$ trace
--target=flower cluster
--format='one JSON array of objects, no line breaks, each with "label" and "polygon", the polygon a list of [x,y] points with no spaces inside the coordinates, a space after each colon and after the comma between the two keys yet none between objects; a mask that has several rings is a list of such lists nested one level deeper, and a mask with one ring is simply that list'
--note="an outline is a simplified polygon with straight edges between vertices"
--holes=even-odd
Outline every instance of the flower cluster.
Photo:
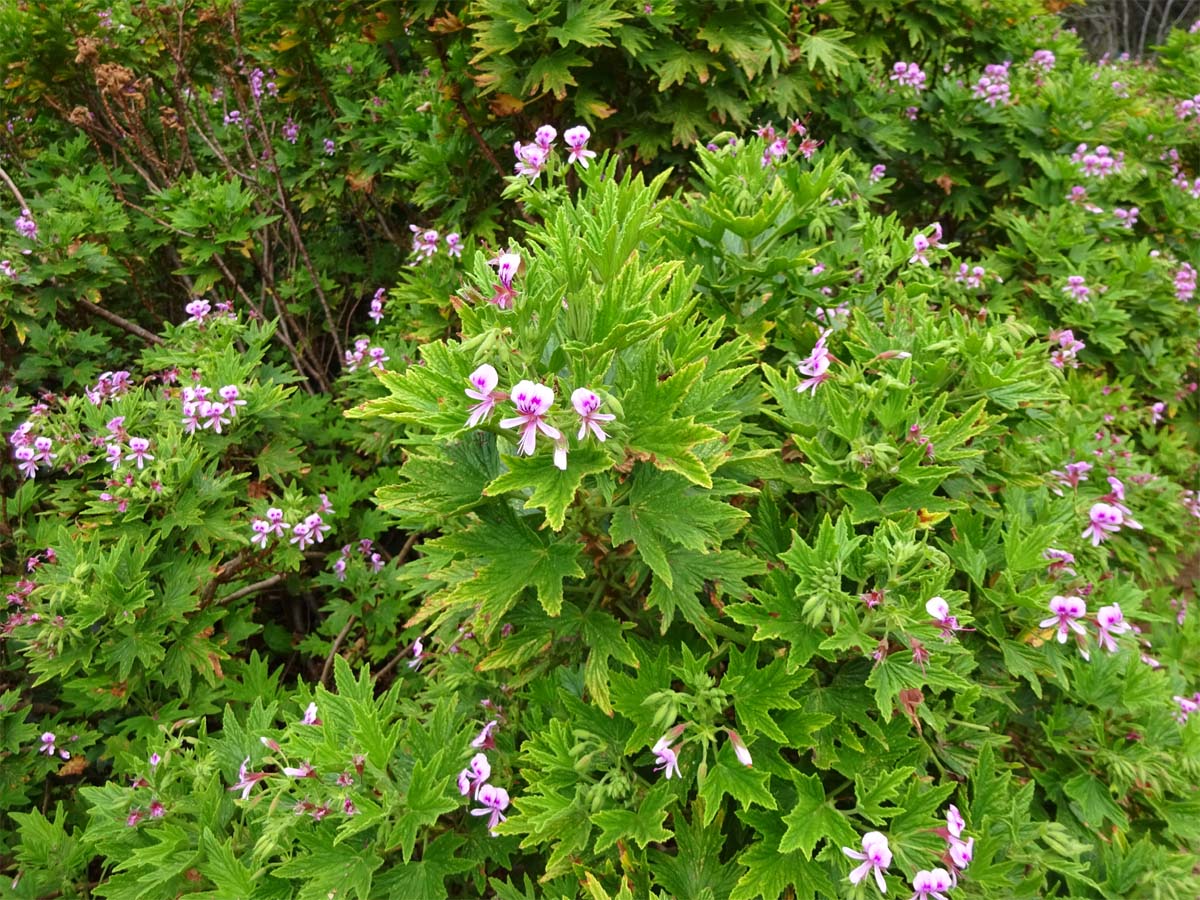
[{"label": "flower cluster", "polygon": [[237,414],[238,408],[246,405],[246,401],[241,399],[240,390],[236,385],[224,385],[214,394],[211,388],[200,385],[193,387],[183,387],[180,394],[182,422],[185,433],[194,434],[197,429],[210,429],[219,434],[223,433],[223,426],[230,424]]},{"label": "flower cluster", "polygon": [[1200,121],[1200,93],[1178,102],[1174,108],[1177,119],[1181,120],[1185,120],[1189,118],[1194,118]]},{"label": "flower cluster", "polygon": [[417,258],[418,263],[435,255],[439,246],[439,233],[433,229],[425,229],[410,223],[409,228],[413,235],[412,252]]},{"label": "flower cluster", "polygon": [[[185,311],[189,317],[184,324],[203,325],[214,310],[213,305],[203,298],[198,298],[186,304]],[[216,312],[230,319],[236,319],[236,314],[233,310],[233,303],[226,301],[218,301],[215,307]]]},{"label": "flower cluster", "polygon": [[347,372],[355,372],[367,360],[367,369],[385,369],[384,364],[390,360],[383,347],[370,347],[369,339],[357,339],[353,350],[346,350],[344,354],[344,364]]},{"label": "flower cluster", "polygon": [[[1087,611],[1084,599],[1074,595],[1055,595],[1048,604],[1053,615],[1040,621],[1039,626],[1056,630],[1058,643],[1065,644],[1073,632],[1082,657],[1091,659],[1086,643],[1087,633],[1083,622]],[[1125,620],[1119,604],[1113,603],[1098,610],[1095,617],[1096,639],[1099,647],[1109,653],[1116,653],[1119,648],[1115,637],[1134,631]]]},{"label": "flower cluster", "polygon": [[[533,181],[541,174],[549,160],[558,132],[553,126],[546,124],[536,129],[534,142],[528,143],[515,142],[513,147],[515,156],[517,161],[514,170],[518,176],[527,176]],[[565,130],[563,137],[569,149],[568,163],[572,164],[577,163],[585,169],[589,167],[588,160],[596,157],[596,153],[586,147],[592,133],[584,126],[580,125]]]},{"label": "flower cluster", "polygon": [[[555,442],[554,466],[565,471],[567,463],[567,439],[561,431],[548,423],[546,417],[555,399],[555,394],[550,387],[527,380],[517,383],[510,394],[498,391],[499,375],[491,364],[483,364],[470,375],[469,380],[472,386],[463,392],[471,399],[477,401],[470,409],[466,427],[472,428],[489,418],[497,402],[507,399],[513,403],[518,415],[500,420],[500,428],[516,428],[520,433],[517,454],[533,456],[535,449],[538,431]],[[579,429],[575,440],[583,442],[589,433],[603,443],[608,437],[600,423],[614,421],[614,414],[598,412],[602,402],[599,396],[587,388],[577,388],[571,395],[572,404],[579,419]]]},{"label": "flower cluster", "polygon": [[374,294],[372,298],[368,315],[377,325],[383,320],[383,305],[386,294],[386,288],[379,288]]},{"label": "flower cluster", "polygon": [[[492,772],[491,766],[484,752],[478,752],[472,756],[467,766],[457,775],[457,785],[461,796],[471,796],[482,805],[470,811],[472,816],[488,816],[488,829],[491,836],[496,837],[495,826],[506,819],[503,811],[508,807],[510,800],[508,792],[503,788],[497,787],[489,783]],[[493,719],[486,724],[481,732],[471,743],[472,748],[494,748],[493,730],[499,725],[498,720]]]},{"label": "flower cluster", "polygon": [[120,396],[128,392],[131,386],[131,373],[124,370],[114,371],[106,371],[100,375],[95,386],[85,389],[85,394],[90,402],[98,407],[103,401],[113,397]]},{"label": "flower cluster", "polygon": [[1089,152],[1088,144],[1080,143],[1071,157],[1072,162],[1082,164],[1082,175],[1102,179],[1123,169],[1124,153],[1119,151],[1114,155],[1108,147],[1104,145],[1097,146],[1094,151]]},{"label": "flower cluster", "polygon": [[778,164],[787,159],[791,152],[790,138],[793,134],[801,137],[797,150],[806,159],[811,159],[822,143],[807,135],[807,126],[793,119],[784,134],[777,134],[774,124],[768,123],[756,129],[756,134],[767,142],[760,162],[764,168],[772,164]]},{"label": "flower cluster", "polygon": [[272,507],[267,510],[265,519],[255,517],[251,522],[252,534],[251,543],[265,550],[271,537],[284,538],[286,530],[292,533],[289,543],[297,545],[297,549],[303,551],[312,544],[323,542],[331,527],[323,519],[322,514],[333,514],[334,511],[325,494],[321,494],[321,503],[319,508],[294,526],[284,521],[284,514],[281,509]]},{"label": "flower cluster", "polygon": [[1191,714],[1200,712],[1200,690],[1191,697],[1176,695],[1172,698],[1177,704],[1179,709],[1176,715],[1176,719],[1181,725],[1187,722]]},{"label": "flower cluster", "polygon": [[1117,218],[1120,225],[1128,229],[1132,229],[1138,222],[1140,211],[1138,207],[1132,207],[1128,209],[1116,207],[1113,210],[1113,215]]},{"label": "flower cluster", "polygon": [[[965,821],[956,806],[951,805],[946,816],[946,827],[937,831],[947,840],[947,849],[942,859],[950,869],[938,867],[928,870],[919,870],[914,874],[911,885],[914,892],[910,900],[948,900],[945,893],[957,885],[959,875],[969,866],[973,858],[974,838],[964,838]],[[861,862],[848,876],[851,883],[857,885],[872,874],[880,893],[887,894],[887,888],[884,875],[892,863],[893,857],[887,837],[880,832],[869,832],[862,836],[860,851],[847,847],[840,848],[847,857]]]},{"label": "flower cluster", "polygon": [[961,263],[958,272],[955,277],[956,282],[965,285],[968,289],[977,290],[983,290],[985,279],[990,277],[998,283],[1003,283],[1003,279],[998,275],[990,274],[985,267],[978,265],[970,266],[966,263]]},{"label": "flower cluster", "polygon": [[38,232],[38,227],[31,214],[29,208],[23,208],[19,217],[14,222],[14,228],[21,236],[27,239],[32,240],[36,239]]},{"label": "flower cluster", "polygon": [[1197,289],[1197,269],[1187,262],[1183,262],[1175,273],[1174,278],[1174,288],[1177,299],[1181,302],[1190,302],[1193,298]]},{"label": "flower cluster", "polygon": [[1035,51],[1028,62],[1029,67],[1039,70],[1042,74],[1047,74],[1055,68],[1056,62],[1056,56],[1052,51],[1044,49],[1040,49]]},{"label": "flower cluster", "polygon": [[807,377],[797,385],[796,392],[801,393],[808,389],[814,397],[818,386],[831,377],[829,371],[832,358],[826,345],[827,339],[831,332],[827,329],[821,332],[809,356],[800,362],[797,366],[799,373]]},{"label": "flower cluster", "polygon": [[1000,64],[990,64],[985,67],[984,73],[973,87],[973,96],[977,99],[981,99],[990,106],[994,108],[998,103],[1007,105],[1011,100],[1011,89],[1009,77],[1010,60]]},{"label": "flower cluster", "polygon": [[1067,283],[1061,289],[1063,293],[1074,298],[1077,304],[1083,304],[1088,302],[1091,292],[1083,276],[1077,275],[1072,275],[1067,277]]},{"label": "flower cluster", "polygon": [[892,74],[888,77],[902,87],[912,87],[917,93],[926,88],[926,75],[916,62],[897,61],[892,68]]},{"label": "flower cluster", "polygon": [[945,249],[949,246],[942,242],[943,232],[940,223],[934,223],[929,227],[930,235],[926,236],[923,231],[914,233],[912,240],[914,252],[908,261],[910,265],[918,263],[927,267],[931,265],[927,253],[932,248]]},{"label": "flower cluster", "polygon": [[9,435],[9,440],[14,458],[20,472],[28,479],[34,479],[39,466],[49,468],[57,455],[52,452],[53,441],[50,437],[33,434],[34,424],[32,420],[27,420]]},{"label": "flower cluster", "polygon": [[[363,538],[356,544],[348,544],[343,547],[340,555],[333,565],[334,573],[339,581],[346,581],[347,565],[353,551],[356,547],[360,555],[369,565],[373,573],[378,573],[384,568],[385,562],[381,554],[373,549],[374,545],[372,540],[368,538]],[[256,533],[254,540],[258,537]]]},{"label": "flower cluster", "polygon": [[504,252],[489,260],[487,265],[497,267],[497,280],[490,302],[501,310],[513,309],[517,293],[513,286],[513,281],[521,266],[521,258],[518,253]]},{"label": "flower cluster", "polygon": [[1051,331],[1048,339],[1058,344],[1058,348],[1051,351],[1051,364],[1061,369],[1068,365],[1076,369],[1079,364],[1076,354],[1086,348],[1086,344],[1075,338],[1072,329],[1059,329]]}]

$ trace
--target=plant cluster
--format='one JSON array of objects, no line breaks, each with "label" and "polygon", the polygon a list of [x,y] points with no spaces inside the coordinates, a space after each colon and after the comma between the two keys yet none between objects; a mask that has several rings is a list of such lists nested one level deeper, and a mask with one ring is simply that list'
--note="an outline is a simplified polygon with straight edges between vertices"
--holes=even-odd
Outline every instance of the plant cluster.
[{"label": "plant cluster", "polygon": [[73,1],[0,8],[6,127],[0,138],[0,590],[0,868],[11,897],[534,898],[1196,897],[1200,843],[1200,577],[1200,313],[1196,299],[1200,29],[1173,31],[1154,63],[1087,59],[1074,35],[1027,3],[831,4],[818,11],[763,2],[421,2],[325,7],[257,1],[156,5]]}]

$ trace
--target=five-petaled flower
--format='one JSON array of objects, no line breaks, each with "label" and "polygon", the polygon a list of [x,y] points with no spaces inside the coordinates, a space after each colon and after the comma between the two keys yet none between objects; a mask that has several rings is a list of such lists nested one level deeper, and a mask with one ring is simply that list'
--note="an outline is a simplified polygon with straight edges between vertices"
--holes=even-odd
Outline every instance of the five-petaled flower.
[{"label": "five-petaled flower", "polygon": [[1089,524],[1080,536],[1084,538],[1091,538],[1093,546],[1098,546],[1112,534],[1119,532],[1123,524],[1132,526],[1136,523],[1128,522],[1120,509],[1109,503],[1098,502],[1092,505],[1089,511]]},{"label": "five-petaled flower", "polygon": [[457,784],[461,795],[465,796],[473,792],[477,798],[491,776],[491,766],[484,753],[480,752],[474,755],[466,767],[459,774],[457,778]]},{"label": "five-petaled flower", "polygon": [[1086,635],[1086,631],[1080,621],[1086,613],[1086,605],[1081,598],[1071,595],[1066,596],[1056,595],[1050,600],[1049,609],[1054,615],[1043,620],[1039,623],[1042,628],[1054,627],[1057,631],[1057,641],[1065,644],[1071,630],[1082,636]]},{"label": "five-petaled flower", "polygon": [[495,747],[495,743],[493,738],[492,733],[498,725],[498,720],[494,719],[488,722],[477,736],[469,743],[472,748],[491,749]]},{"label": "five-petaled flower", "polygon": [[583,441],[589,430],[599,441],[604,442],[608,436],[599,423],[613,421],[617,417],[613,414],[597,412],[602,402],[594,392],[587,388],[578,388],[572,393],[571,402],[581,421],[577,439]]},{"label": "five-petaled flower", "polygon": [[566,130],[563,135],[567,145],[571,148],[568,157],[568,163],[578,163],[585,169],[589,167],[588,159],[596,157],[596,153],[586,147],[587,142],[591,136],[590,130],[581,125]]},{"label": "five-petaled flower", "polygon": [[946,870],[939,867],[931,870],[922,870],[917,872],[913,878],[912,885],[914,892],[910,900],[948,900],[944,892],[951,888],[951,876]]},{"label": "five-petaled flower", "polygon": [[516,292],[511,285],[521,265],[521,258],[517,253],[505,252],[488,261],[488,265],[494,265],[497,269],[498,284],[490,301],[500,309],[506,310],[513,308]]},{"label": "five-petaled flower", "polygon": [[556,441],[562,438],[561,432],[544,421],[544,417],[554,402],[554,391],[547,386],[524,380],[516,385],[509,396],[520,415],[503,419],[500,423],[501,428],[520,428],[521,436],[518,446],[518,455],[532,455],[536,448],[536,437],[539,430],[548,437]]},{"label": "five-petaled flower", "polygon": [[494,367],[485,363],[477,368],[468,378],[474,389],[466,389],[465,393],[468,397],[480,401],[469,409],[470,415],[466,424],[467,428],[475,427],[479,422],[487,419],[491,414],[496,402],[506,396],[502,393],[495,390],[498,384],[498,375]]},{"label": "five-petaled flower", "polygon": [[811,388],[811,394],[815,396],[816,388],[830,377],[829,370],[832,358],[825,343],[831,331],[825,329],[820,335],[810,355],[799,363],[797,367],[800,373],[808,377],[797,385],[796,390],[799,394]]},{"label": "five-petaled flower", "polygon": [[1114,636],[1131,632],[1131,626],[1124,620],[1122,611],[1118,603],[1099,608],[1096,615],[1097,637],[1099,645],[1109,653],[1117,653],[1118,647]]},{"label": "five-petaled flower", "polygon": [[668,780],[674,776],[681,777],[676,751],[670,745],[682,732],[686,725],[677,726],[657,741],[651,749],[659,764],[654,767],[654,771],[661,771]]},{"label": "five-petaled flower", "polygon": [[137,467],[140,471],[143,468],[146,460],[153,460],[155,457],[147,452],[149,448],[150,443],[148,439],[137,437],[131,437],[129,440],[129,448],[131,453],[124,457],[126,461],[132,460],[136,461]]},{"label": "five-petaled flower", "polygon": [[476,816],[489,815],[488,827],[491,835],[496,836],[494,829],[497,824],[506,820],[503,811],[509,804],[509,796],[506,790],[489,784],[484,784],[477,793],[477,800],[482,804],[481,808],[471,810],[471,815]]},{"label": "five-petaled flower", "polygon": [[862,861],[849,875],[849,879],[853,885],[857,885],[869,875],[873,873],[878,887],[883,894],[887,892],[884,874],[892,862],[892,854],[886,836],[881,833],[872,831],[865,834],[862,838],[862,852],[843,846],[841,851],[849,858]]},{"label": "five-petaled flower", "polygon": [[227,790],[232,791],[241,791],[241,799],[246,800],[253,787],[259,782],[268,777],[268,772],[253,772],[248,769],[250,759],[248,755],[242,762],[239,768],[238,781]]}]

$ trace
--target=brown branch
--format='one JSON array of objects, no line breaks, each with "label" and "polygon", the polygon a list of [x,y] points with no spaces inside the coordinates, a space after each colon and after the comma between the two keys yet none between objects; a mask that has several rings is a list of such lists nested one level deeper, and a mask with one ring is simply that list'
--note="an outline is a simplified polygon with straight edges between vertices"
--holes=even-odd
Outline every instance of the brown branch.
[{"label": "brown branch", "polygon": [[[462,99],[460,89],[457,84],[452,84],[450,92],[456,106],[464,120],[468,131],[479,147],[484,156],[489,160],[500,176],[504,178],[509,174],[500,163],[496,156],[479,131],[465,103]],[[433,43],[445,73],[452,71],[445,48],[439,38],[434,37]]]},{"label": "brown branch", "polygon": [[323,666],[320,678],[320,684],[327,686],[329,676],[333,666],[333,661],[342,643],[357,620],[357,615],[351,614],[343,627],[335,638]]},{"label": "brown branch", "polygon": [[84,298],[80,298],[78,302],[80,307],[91,314],[103,319],[132,334],[141,338],[151,344],[161,345],[165,342],[157,335],[109,310],[102,307]]},{"label": "brown branch", "polygon": [[260,581],[244,587],[220,599],[218,602],[223,605],[234,601],[259,591],[267,589],[281,582],[286,577],[282,574],[276,574]]},{"label": "brown branch", "polygon": [[21,192],[6,171],[0,165],[0,180],[3,180],[13,195],[20,205],[22,211],[29,208]]}]

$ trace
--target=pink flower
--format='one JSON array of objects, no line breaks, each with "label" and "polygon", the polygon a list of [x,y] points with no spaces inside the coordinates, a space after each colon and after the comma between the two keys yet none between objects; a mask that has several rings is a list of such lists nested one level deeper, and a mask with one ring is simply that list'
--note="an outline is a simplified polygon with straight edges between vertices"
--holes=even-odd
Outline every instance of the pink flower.
[{"label": "pink flower", "polygon": [[477,800],[482,804],[482,808],[474,809],[470,811],[473,816],[489,815],[488,827],[490,835],[497,836],[494,830],[497,823],[507,820],[502,811],[509,806],[509,796],[506,790],[485,783],[477,792]]},{"label": "pink flower", "polygon": [[752,767],[752,758],[748,749],[738,733],[732,729],[726,729],[727,734],[735,755],[739,762],[746,767]]},{"label": "pink flower", "polygon": [[1055,576],[1062,574],[1076,576],[1076,571],[1070,566],[1076,561],[1072,553],[1054,548],[1047,548],[1043,553],[1043,558],[1049,560],[1047,574]]},{"label": "pink flower", "polygon": [[946,814],[946,827],[949,834],[952,839],[959,839],[966,826],[966,822],[956,805],[950,804]]},{"label": "pink flower", "polygon": [[495,743],[492,737],[492,733],[498,725],[498,720],[493,719],[488,722],[477,736],[470,743],[471,747],[476,748],[491,749],[495,747]]},{"label": "pink flower", "polygon": [[34,458],[35,452],[33,448],[24,446],[17,448],[14,452],[14,457],[17,461],[19,471],[28,479],[36,478],[37,464]]},{"label": "pink flower", "polygon": [[586,145],[591,136],[590,131],[584,126],[580,125],[566,130],[564,134],[564,140],[571,149],[568,158],[568,163],[578,163],[585,169],[589,167],[588,159],[597,156],[594,151],[587,149]]},{"label": "pink flower", "polygon": [[132,452],[124,458],[126,461],[135,460],[140,471],[143,468],[146,460],[153,460],[155,457],[147,452],[150,444],[148,439],[137,437],[132,437],[129,441],[129,448]]},{"label": "pink flower", "polygon": [[849,875],[849,881],[856,886],[872,872],[880,892],[886,894],[886,882],[883,875],[891,864],[892,856],[886,836],[878,832],[868,832],[862,836],[862,851],[860,852],[848,847],[842,847],[842,852],[849,858],[863,861]]},{"label": "pink flower", "polygon": [[1038,626],[1043,628],[1056,627],[1058,634],[1057,639],[1059,643],[1065,644],[1068,638],[1069,631],[1073,631],[1082,636],[1086,636],[1086,632],[1079,620],[1086,614],[1086,605],[1083,600],[1075,596],[1067,596],[1055,595],[1049,603],[1049,609],[1054,615],[1041,621]]},{"label": "pink flower", "polygon": [[282,773],[292,778],[302,779],[307,778],[316,778],[317,774],[314,768],[307,761],[303,761],[299,767],[282,767]]},{"label": "pink flower", "polygon": [[517,176],[528,176],[532,181],[539,176],[549,157],[548,150],[535,143],[529,144],[522,144],[518,141],[514,146],[514,153],[518,161],[514,168]]},{"label": "pink flower", "polygon": [[[1066,464],[1063,470],[1052,470],[1049,474],[1056,477],[1060,484],[1076,489],[1080,483],[1088,480],[1086,475],[1094,467],[1091,463],[1083,461]],[[1062,497],[1062,492],[1055,488],[1055,493]]]},{"label": "pink flower", "polygon": [[539,127],[535,133],[535,143],[544,150],[549,151],[553,145],[554,141],[557,136],[557,130],[552,126],[547,124]]},{"label": "pink flower", "polygon": [[1087,285],[1084,278],[1078,275],[1072,275],[1067,278],[1067,284],[1063,286],[1062,292],[1075,298],[1076,302],[1080,304],[1087,302],[1090,294],[1090,289]]},{"label": "pink flower", "polygon": [[460,772],[457,778],[458,787],[461,795],[465,796],[474,791],[475,797],[479,796],[480,791],[485,785],[491,774],[491,766],[483,752],[474,755],[469,762],[467,767]]},{"label": "pink flower", "polygon": [[412,649],[412,653],[413,659],[406,664],[409,669],[418,670],[420,666],[423,662],[426,656],[421,638],[419,636],[414,642]]},{"label": "pink flower", "polygon": [[959,624],[956,617],[950,614],[948,602],[940,596],[936,596],[928,600],[925,606],[926,610],[941,630],[941,635],[944,640],[950,640],[956,631],[963,630]]},{"label": "pink flower", "polygon": [[266,520],[255,518],[251,523],[253,534],[251,538],[251,543],[265,549],[270,533],[271,526]]},{"label": "pink flower", "polygon": [[670,745],[681,735],[686,727],[686,723],[674,727],[665,735],[656,742],[651,751],[657,759],[658,765],[654,767],[654,771],[662,771],[667,780],[673,777],[682,777],[678,764],[677,755]]},{"label": "pink flower", "polygon": [[516,292],[511,285],[521,265],[521,257],[515,253],[504,253],[488,261],[488,265],[496,265],[499,282],[490,301],[500,309],[505,310],[513,308]]},{"label": "pink flower", "polygon": [[14,222],[14,227],[21,236],[31,240],[36,239],[38,232],[38,227],[35,221],[34,221],[28,208],[23,208],[20,215]]},{"label": "pink flower", "polygon": [[283,521],[284,516],[283,511],[277,508],[269,508],[266,513],[271,533],[278,537],[282,537],[284,531],[292,528],[289,524]]},{"label": "pink flower", "polygon": [[926,75],[916,63],[908,63],[899,61],[894,64],[890,80],[895,81],[902,86],[912,87],[918,93],[926,87]]},{"label": "pink flower", "polygon": [[456,232],[451,232],[446,235],[445,239],[447,256],[461,258],[463,248],[460,234]]},{"label": "pink flower", "polygon": [[316,702],[311,702],[306,709],[300,724],[308,726],[320,726],[323,722],[318,716],[318,708]]},{"label": "pink flower", "polygon": [[571,402],[581,420],[580,426],[577,436],[577,440],[581,441],[585,439],[589,429],[600,442],[605,442],[607,435],[599,423],[615,420],[616,416],[612,414],[597,412],[601,404],[600,398],[588,388],[578,388],[572,393]]},{"label": "pink flower", "polygon": [[830,377],[828,372],[831,361],[831,357],[825,343],[831,331],[825,330],[820,335],[810,355],[799,363],[797,367],[800,373],[809,377],[799,383],[795,391],[802,393],[807,389],[811,389],[811,393],[814,397],[816,388]]},{"label": "pink flower", "polygon": [[948,900],[944,892],[951,888],[951,876],[947,871],[941,868],[917,871],[911,884],[915,892],[909,900]]},{"label": "pink flower", "polygon": [[1119,532],[1123,524],[1131,524],[1126,522],[1121,510],[1114,505],[1107,503],[1100,502],[1092,505],[1089,513],[1090,525],[1082,532],[1081,537],[1086,538],[1090,537],[1094,546],[1098,546],[1112,534]]},{"label": "pink flower", "polygon": [[370,306],[368,317],[378,324],[382,321],[383,315],[383,303],[386,296],[386,289],[380,288],[374,294]]},{"label": "pink flower", "polygon": [[970,864],[973,859],[974,837],[970,837],[967,841],[953,840],[950,841],[948,850],[951,861],[956,870],[960,872],[966,869]]},{"label": "pink flower", "polygon": [[518,454],[532,455],[535,449],[537,432],[540,431],[553,440],[560,440],[562,436],[558,430],[545,422],[544,417],[553,403],[554,393],[549,387],[524,380],[516,385],[511,393],[510,398],[520,415],[504,419],[500,423],[501,428],[520,428],[521,438],[518,445]]},{"label": "pink flower", "polygon": [[493,366],[485,363],[477,368],[468,378],[474,389],[466,389],[465,394],[470,398],[480,401],[469,409],[470,415],[465,426],[471,428],[490,417],[496,402],[504,398],[505,394],[494,391],[498,384],[498,375]]},{"label": "pink flower", "polygon": [[1119,648],[1113,636],[1127,633],[1131,631],[1131,627],[1124,619],[1119,604],[1114,604],[1100,608],[1096,613],[1097,637],[1099,645],[1109,653],[1115,653]]},{"label": "pink flower", "polygon": [[882,164],[876,164],[872,168],[868,177],[869,183],[876,183],[884,177],[886,172],[886,166]]},{"label": "pink flower", "polygon": [[248,755],[239,766],[238,780],[235,784],[228,788],[229,791],[236,791],[241,790],[241,800],[247,800],[252,787],[260,781],[268,777],[268,773],[264,772],[252,772],[248,770],[250,759]]}]

